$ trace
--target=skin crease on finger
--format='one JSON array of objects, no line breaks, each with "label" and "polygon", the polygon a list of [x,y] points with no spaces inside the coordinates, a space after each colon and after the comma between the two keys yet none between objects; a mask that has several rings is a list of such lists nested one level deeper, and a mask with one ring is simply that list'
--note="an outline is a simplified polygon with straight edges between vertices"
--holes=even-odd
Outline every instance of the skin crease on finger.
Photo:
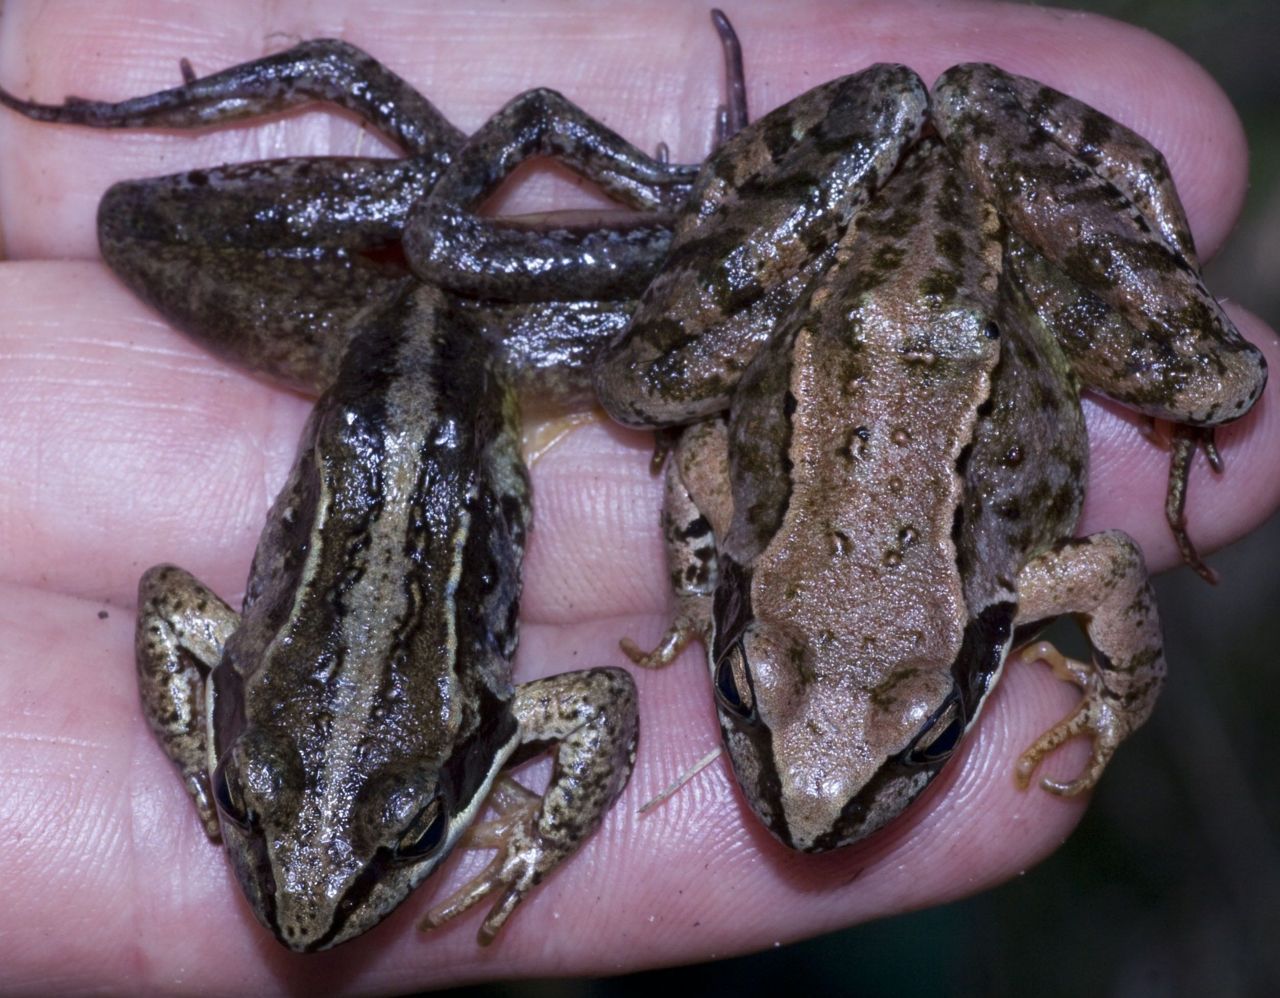
[{"label": "skin crease on finger", "polygon": [[[13,263],[0,267],[0,408],[0,465],[8,469],[1,499],[5,641],[0,676],[0,863],[11,900],[0,920],[4,987],[213,987],[225,991],[306,986],[385,991],[516,974],[606,973],[741,951],[965,894],[1010,876],[1052,850],[1077,820],[1082,804],[1013,789],[1014,757],[1075,699],[1042,668],[1010,668],[962,755],[905,819],[866,843],[822,857],[790,855],[753,822],[719,762],[652,816],[636,819],[635,808],[718,741],[700,649],[662,673],[640,675],[643,740],[633,783],[596,838],[527,901],[490,950],[475,947],[473,916],[423,939],[412,922],[459,877],[456,861],[368,937],[332,952],[300,959],[281,950],[252,922],[220,852],[205,842],[174,774],[142,724],[133,684],[131,603],[139,570],[162,557],[197,569],[226,597],[238,595],[265,508],[287,469],[307,403],[212,361],[132,300],[97,263],[49,262],[96,257],[91,226],[97,198],[112,180],[265,155],[353,150],[358,130],[323,114],[304,114],[202,136],[91,133],[0,119],[0,217]],[[154,8],[9,3],[0,22],[0,83],[42,99],[137,94],[176,82],[179,55],[202,71],[238,62],[301,36],[340,34],[387,60],[466,129],[525,87],[555,85],[646,148],[665,138],[677,160],[702,156],[720,86],[718,55],[702,9],[676,4],[659,20],[650,8],[562,9],[530,19],[525,8],[370,14],[362,9],[274,4],[269,21],[251,4]],[[872,4],[853,16],[835,4],[782,16],[768,5],[729,11],[745,44],[752,113],[760,114],[810,85],[877,60],[906,61],[928,78],[957,60],[987,59],[1070,91],[1146,134],[1167,153],[1205,256],[1229,229],[1244,183],[1237,121],[1199,69],[1148,35],[1082,16],[1020,7]],[[534,466],[536,532],[526,568],[525,626],[516,679],[622,660],[615,643],[625,633],[643,643],[661,632],[666,595],[657,517],[661,488],[647,473],[649,438],[594,424],[573,434]],[[1095,459],[1083,531],[1116,526],[1133,532],[1158,566],[1171,564],[1161,509],[1166,459],[1129,415],[1101,403],[1088,408]],[[1206,548],[1240,532],[1280,501],[1274,484],[1248,470],[1274,465],[1277,404],[1266,398],[1243,424],[1221,433],[1228,474],[1195,474],[1189,516]],[[1050,774],[1069,774],[1082,758],[1075,745],[1048,763]],[[1271,334],[1243,318],[1242,331],[1273,354]],[[529,198],[563,197],[567,185],[544,180]],[[502,210],[529,210],[521,193]],[[927,15],[928,39],[913,33]]]}]

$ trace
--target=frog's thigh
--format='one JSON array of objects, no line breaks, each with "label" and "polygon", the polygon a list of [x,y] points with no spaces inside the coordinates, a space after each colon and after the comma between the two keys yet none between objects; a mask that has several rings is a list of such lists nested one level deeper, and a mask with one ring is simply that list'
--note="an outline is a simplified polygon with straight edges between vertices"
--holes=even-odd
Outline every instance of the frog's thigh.
[{"label": "frog's thigh", "polygon": [[220,835],[209,783],[206,732],[205,678],[220,660],[224,644],[238,626],[239,616],[222,600],[186,571],[169,564],[150,568],[140,579],[135,637],[136,668],[143,709],[151,729],[170,758],[178,766],[208,834],[215,839]]},{"label": "frog's thigh", "polygon": [[667,466],[662,523],[671,585],[676,601],[676,615],[658,645],[647,653],[628,638],[621,642],[622,649],[634,662],[648,669],[669,665],[691,640],[709,634],[711,605],[717,580],[717,536],[725,535],[732,512],[728,458],[727,427],[723,420],[715,419],[692,425],[683,432]]},{"label": "frog's thigh", "polygon": [[[1162,156],[1147,142],[1094,109],[1034,82],[986,65],[961,65],[945,72],[934,88],[933,121],[982,195],[995,203],[1007,228],[1054,263],[1045,273],[1038,306],[1065,345],[1088,384],[1147,413],[1199,425],[1214,425],[1241,416],[1259,396],[1267,373],[1260,353],[1241,336],[1201,279],[1186,220]],[[1086,293],[1055,286],[1068,279]]]},{"label": "frog's thigh", "polygon": [[1070,796],[1092,788],[1118,745],[1149,716],[1166,672],[1156,603],[1139,548],[1126,534],[1114,530],[1064,542],[1028,563],[1018,577],[1019,625],[1070,613],[1078,618],[1093,648],[1092,665],[1076,671],[1073,680],[1083,687],[1083,698],[1074,712],[1040,737],[1020,758],[1017,775],[1024,786],[1042,759],[1069,738],[1085,734],[1093,740],[1092,755],[1083,772],[1067,784],[1045,779],[1042,786],[1053,792]]},{"label": "frog's thigh", "polygon": [[[1006,255],[1006,271],[1025,296],[1028,307],[1050,328],[1082,383],[1148,416],[1199,426],[1212,426],[1240,417],[1258,400],[1267,380],[1266,360],[1239,333],[1196,275],[1194,288],[1177,301],[1183,317],[1178,321],[1135,322],[1135,317],[1104,301],[1101,287],[1078,282],[1013,235],[1009,242],[1016,250]],[[1168,275],[1154,265],[1144,277],[1151,289]]]},{"label": "frog's thigh", "polygon": [[[989,64],[962,64],[945,71],[935,85],[934,117],[949,134],[960,126],[975,134],[989,134],[992,124],[1009,128],[1021,123],[1019,150],[1034,149],[1040,143],[1026,140],[1046,136],[1089,169],[1116,187],[1175,250],[1195,264],[1195,252],[1187,220],[1166,162],[1161,152],[1138,134],[1089,105],[1030,78],[1013,75]],[[985,131],[974,127],[974,118],[988,122]]]},{"label": "frog's thigh", "polygon": [[[396,200],[425,187],[430,178],[397,160],[368,161],[293,158],[245,166],[221,167],[176,175],[118,182],[105,193],[98,209],[98,239],[104,261],[141,298],[211,352],[314,395],[327,386],[360,318],[396,299],[409,281],[408,272],[376,258],[391,240]],[[280,215],[312,218],[309,234],[288,233],[268,220]]]}]

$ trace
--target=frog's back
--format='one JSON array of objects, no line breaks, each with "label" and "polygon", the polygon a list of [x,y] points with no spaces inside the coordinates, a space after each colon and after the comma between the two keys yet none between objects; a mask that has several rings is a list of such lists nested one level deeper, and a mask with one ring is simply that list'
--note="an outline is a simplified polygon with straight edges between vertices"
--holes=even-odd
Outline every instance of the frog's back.
[{"label": "frog's back", "polygon": [[[957,178],[940,146],[925,142],[856,222],[857,229],[841,246],[835,263],[740,385],[731,421],[735,519],[724,547],[728,559],[750,567],[750,624],[744,642],[760,713],[780,786],[757,796],[771,826],[796,848],[827,849],[868,834],[899,811],[929,778],[930,766],[887,776],[886,763],[907,753],[927,720],[940,715],[954,694],[953,666],[976,636],[991,659],[1003,651],[1002,637],[974,632],[955,542],[966,496],[963,471],[990,396],[1002,345],[996,317],[999,259],[995,216]],[[740,774],[756,764],[737,754],[729,738]]]},{"label": "frog's back", "polygon": [[[486,723],[510,696],[509,658],[515,647],[520,564],[527,521],[527,481],[513,432],[514,404],[483,352],[485,346],[429,288],[410,295],[360,332],[332,388],[320,398],[304,433],[291,478],[273,508],[254,560],[241,628],[227,649],[231,661],[254,664],[247,681],[246,709],[255,721],[253,689],[262,688],[260,723],[270,724],[285,686],[317,716],[333,719],[322,743],[324,753],[344,755],[340,745],[379,742],[390,755],[429,759],[444,756],[455,742]],[[336,737],[338,727],[349,727],[349,739]]]}]

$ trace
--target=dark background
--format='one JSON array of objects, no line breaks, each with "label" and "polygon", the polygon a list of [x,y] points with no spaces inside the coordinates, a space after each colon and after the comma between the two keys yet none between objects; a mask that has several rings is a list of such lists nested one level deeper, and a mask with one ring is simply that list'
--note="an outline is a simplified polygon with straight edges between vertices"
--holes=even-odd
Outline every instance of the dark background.
[{"label": "dark background", "polygon": [[[718,995],[782,994],[882,996],[947,995],[1124,996],[1280,994],[1280,710],[1280,670],[1276,665],[1280,626],[1280,518],[1210,559],[1223,581],[1212,589],[1184,568],[1156,579],[1172,672],[1150,724],[1115,757],[1081,826],[1062,849],[1027,875],[983,895],[947,906],[858,927],[750,957],[597,981],[519,982],[458,990],[465,998],[647,995],[680,987]],[[1240,302],[1280,328],[1280,4],[1267,0],[1084,0],[1073,5],[1145,27],[1190,52],[1230,94],[1248,131],[1252,155],[1249,200],[1229,244],[1207,269],[1208,284],[1218,296]]]}]

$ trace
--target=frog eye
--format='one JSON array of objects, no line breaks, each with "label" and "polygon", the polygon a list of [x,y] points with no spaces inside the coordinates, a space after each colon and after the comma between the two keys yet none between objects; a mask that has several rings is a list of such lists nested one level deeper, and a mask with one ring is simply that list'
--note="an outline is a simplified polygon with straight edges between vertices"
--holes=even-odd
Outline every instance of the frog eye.
[{"label": "frog eye", "polygon": [[718,702],[723,708],[745,720],[753,719],[755,712],[755,697],[749,669],[741,639],[722,654],[717,663],[714,678],[714,686]]},{"label": "frog eye", "polygon": [[225,761],[216,768],[213,779],[213,792],[218,809],[223,816],[239,827],[247,830],[253,823],[253,816],[244,801],[237,772],[234,765]]},{"label": "frog eye", "polygon": [[921,729],[905,753],[905,761],[914,765],[936,765],[946,760],[958,746],[966,729],[966,719],[958,689],[953,687],[952,691]]},{"label": "frog eye", "polygon": [[444,843],[448,826],[448,814],[441,797],[437,795],[423,808],[417,814],[401,836],[396,848],[396,854],[399,858],[417,860],[425,857],[436,851]]}]

